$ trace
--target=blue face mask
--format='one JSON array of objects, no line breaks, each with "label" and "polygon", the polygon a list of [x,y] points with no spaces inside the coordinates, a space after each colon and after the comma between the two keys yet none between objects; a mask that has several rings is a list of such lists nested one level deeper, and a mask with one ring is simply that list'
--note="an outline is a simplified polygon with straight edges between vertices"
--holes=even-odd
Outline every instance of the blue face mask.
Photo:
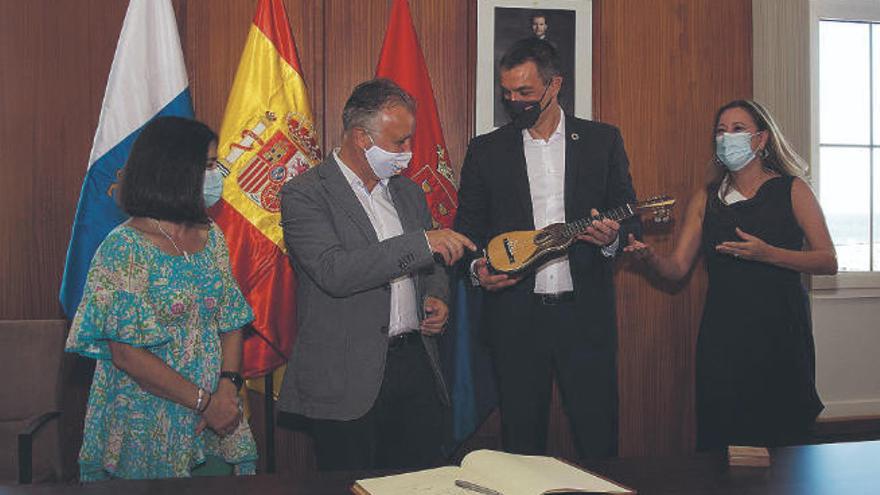
[{"label": "blue face mask", "polygon": [[204,201],[207,208],[209,208],[216,204],[222,196],[223,186],[223,176],[219,168],[215,167],[216,168],[207,169],[205,173],[203,192]]},{"label": "blue face mask", "polygon": [[720,162],[731,171],[737,171],[743,168],[755,158],[756,153],[751,146],[751,138],[755,135],[747,132],[730,133],[726,133],[716,136],[716,155]]}]

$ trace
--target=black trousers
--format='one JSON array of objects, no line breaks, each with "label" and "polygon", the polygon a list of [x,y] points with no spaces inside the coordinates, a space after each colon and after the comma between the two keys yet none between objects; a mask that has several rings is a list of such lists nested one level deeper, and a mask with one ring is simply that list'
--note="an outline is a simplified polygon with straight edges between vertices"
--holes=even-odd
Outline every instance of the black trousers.
[{"label": "black trousers", "polygon": [[554,373],[561,392],[563,405],[571,425],[575,445],[581,457],[604,457],[616,455],[618,439],[616,362],[616,338],[600,344],[589,340],[583,328],[591,322],[578,320],[576,300],[546,306],[536,295],[531,302],[531,317],[529,323],[496,332],[492,342],[493,358],[498,383],[504,449],[510,452],[526,454],[545,454],[549,413]]},{"label": "black trousers", "polygon": [[312,421],[311,428],[315,446],[318,470],[402,469],[412,469],[435,466],[441,460],[442,431],[444,408],[438,396],[434,377],[427,354],[418,334],[414,333],[392,344],[389,348],[383,380],[376,402],[364,416],[354,420],[344,421],[317,419]]}]

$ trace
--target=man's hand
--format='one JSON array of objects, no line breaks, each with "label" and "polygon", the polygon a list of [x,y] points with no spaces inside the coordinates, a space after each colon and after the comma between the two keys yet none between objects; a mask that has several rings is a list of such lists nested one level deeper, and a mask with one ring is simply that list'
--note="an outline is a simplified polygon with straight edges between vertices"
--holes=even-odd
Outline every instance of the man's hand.
[{"label": "man's hand", "polygon": [[464,253],[465,247],[471,251],[476,251],[476,246],[469,238],[450,229],[426,230],[428,242],[432,253],[436,253],[441,255],[448,266],[452,265],[460,259]]},{"label": "man's hand", "polygon": [[435,297],[429,296],[424,299],[424,308],[425,318],[421,323],[420,329],[423,334],[430,335],[435,335],[442,332],[448,320],[449,313],[448,306],[442,301]]},{"label": "man's hand", "polygon": [[[600,247],[605,247],[613,243],[617,238],[620,227],[619,223],[606,217],[601,221],[593,220],[591,224],[584,233],[577,236],[579,240],[588,242],[596,245]],[[596,217],[600,213],[595,209],[591,209],[591,216]]]},{"label": "man's hand", "polygon": [[524,276],[513,276],[505,274],[494,274],[490,273],[487,263],[487,259],[484,257],[475,261],[474,266],[474,271],[479,281],[481,286],[488,290],[493,291],[499,290],[513,285],[519,282]]}]

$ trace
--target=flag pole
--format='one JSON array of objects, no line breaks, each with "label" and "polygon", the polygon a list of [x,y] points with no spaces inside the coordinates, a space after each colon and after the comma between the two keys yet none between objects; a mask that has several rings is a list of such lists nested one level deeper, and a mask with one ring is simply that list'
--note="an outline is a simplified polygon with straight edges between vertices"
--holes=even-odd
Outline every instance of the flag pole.
[{"label": "flag pole", "polygon": [[264,378],[265,423],[265,431],[266,445],[265,449],[266,461],[266,472],[271,474],[275,472],[276,467],[275,450],[275,420],[274,408],[275,404],[274,397],[274,370],[266,374]]}]

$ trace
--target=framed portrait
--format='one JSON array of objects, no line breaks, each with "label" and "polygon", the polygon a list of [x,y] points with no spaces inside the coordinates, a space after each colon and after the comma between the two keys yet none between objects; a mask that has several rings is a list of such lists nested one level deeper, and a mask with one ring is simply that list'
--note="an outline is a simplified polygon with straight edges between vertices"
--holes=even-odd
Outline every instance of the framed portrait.
[{"label": "framed portrait", "polygon": [[506,51],[517,41],[524,38],[535,37],[545,39],[556,47],[559,54],[563,84],[559,96],[559,102],[566,114],[589,119],[592,115],[592,0],[478,0],[477,13],[476,134],[489,132],[507,123],[509,119],[502,102],[498,63]]}]

